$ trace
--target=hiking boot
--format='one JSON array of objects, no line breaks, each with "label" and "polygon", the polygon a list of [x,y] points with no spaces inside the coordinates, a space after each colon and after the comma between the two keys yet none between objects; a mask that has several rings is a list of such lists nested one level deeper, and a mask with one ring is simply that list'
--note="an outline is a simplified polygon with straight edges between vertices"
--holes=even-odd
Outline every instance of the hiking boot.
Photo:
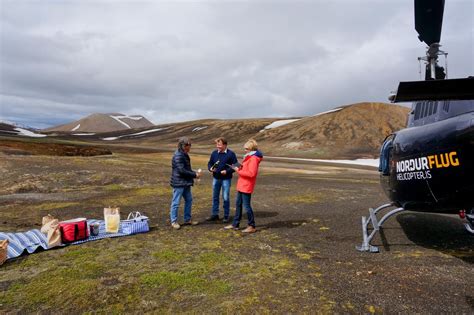
[{"label": "hiking boot", "polygon": [[174,223],[171,223],[171,227],[174,229],[179,230],[181,226],[176,222],[172,222]]},{"label": "hiking boot", "polygon": [[238,227],[236,227],[231,224],[232,225],[228,225],[223,228],[226,230],[238,230]]},{"label": "hiking boot", "polygon": [[194,226],[199,224],[199,222],[198,221],[194,221],[190,220],[192,221],[187,221],[182,224],[184,226],[189,226],[187,225],[191,226]]},{"label": "hiking boot", "polygon": [[222,223],[229,223],[229,218],[223,218]]},{"label": "hiking boot", "polygon": [[254,233],[256,232],[256,228],[252,226],[248,226],[247,228],[242,231],[242,233],[246,233],[251,234],[249,233]]},{"label": "hiking boot", "polygon": [[217,221],[219,220],[219,216],[217,215],[211,215],[210,217],[206,218],[206,221]]}]

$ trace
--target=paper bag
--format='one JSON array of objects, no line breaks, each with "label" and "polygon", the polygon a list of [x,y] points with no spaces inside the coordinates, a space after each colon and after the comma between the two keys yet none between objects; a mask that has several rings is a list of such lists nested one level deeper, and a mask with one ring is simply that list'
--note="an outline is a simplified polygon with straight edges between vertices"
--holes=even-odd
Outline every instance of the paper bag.
[{"label": "paper bag", "polygon": [[60,228],[59,227],[59,223],[58,219],[57,219],[52,216],[48,214],[47,216],[43,217],[42,221],[43,225],[42,224],[41,232],[48,235],[47,236],[48,248],[51,248],[62,245]]},{"label": "paper bag", "polygon": [[104,208],[104,218],[106,230],[106,233],[118,233],[120,224],[120,208],[118,207],[113,208],[109,207],[110,208]]}]

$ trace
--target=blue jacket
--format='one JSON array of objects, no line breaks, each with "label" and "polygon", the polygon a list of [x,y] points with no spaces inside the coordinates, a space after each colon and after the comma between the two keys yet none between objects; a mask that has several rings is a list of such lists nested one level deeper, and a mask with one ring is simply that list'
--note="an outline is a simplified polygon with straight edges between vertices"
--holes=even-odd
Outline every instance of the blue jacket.
[{"label": "blue jacket", "polygon": [[183,151],[177,150],[174,154],[172,161],[172,172],[170,182],[171,187],[181,187],[192,186],[194,182],[193,178],[196,178],[196,173],[192,169],[189,155]]},{"label": "blue jacket", "polygon": [[[227,164],[231,165],[237,163],[237,158],[234,152],[227,148],[227,153],[223,152],[219,153],[217,149],[212,152],[210,156],[210,159],[208,163],[208,170],[210,170],[213,165],[218,161],[220,162],[216,167],[213,172],[213,177],[217,179],[231,179],[234,172],[234,170],[229,166]],[[220,172],[225,169],[227,173],[223,176]]]}]

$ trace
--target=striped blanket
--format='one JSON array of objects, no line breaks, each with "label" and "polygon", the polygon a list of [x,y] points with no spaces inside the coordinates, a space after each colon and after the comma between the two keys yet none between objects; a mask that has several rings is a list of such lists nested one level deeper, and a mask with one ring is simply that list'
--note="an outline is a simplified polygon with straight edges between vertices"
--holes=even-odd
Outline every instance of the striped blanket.
[{"label": "striped blanket", "polygon": [[[37,228],[26,232],[14,233],[6,233],[0,232],[0,240],[8,239],[9,243],[8,247],[7,260],[18,257],[26,251],[30,254],[34,252],[40,247],[45,250],[48,250],[47,238],[45,234],[41,233]],[[93,223],[99,223],[99,234],[95,236],[90,235],[87,239],[70,243],[73,245],[106,238],[117,237],[135,234],[137,233],[148,232],[149,228],[148,225],[148,221],[137,222],[121,221],[118,233],[105,233],[105,224],[104,220],[95,220],[91,219],[87,221],[89,225]]]}]

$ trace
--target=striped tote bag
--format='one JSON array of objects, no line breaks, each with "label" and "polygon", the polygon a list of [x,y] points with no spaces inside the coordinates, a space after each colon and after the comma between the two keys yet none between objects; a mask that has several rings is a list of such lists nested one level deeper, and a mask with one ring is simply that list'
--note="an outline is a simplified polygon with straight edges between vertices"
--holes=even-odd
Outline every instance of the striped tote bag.
[{"label": "striped tote bag", "polygon": [[135,212],[132,212],[128,215],[127,220],[123,220],[120,222],[122,233],[127,234],[131,234],[144,233],[149,231],[149,218],[146,216],[137,211],[133,211]]}]

